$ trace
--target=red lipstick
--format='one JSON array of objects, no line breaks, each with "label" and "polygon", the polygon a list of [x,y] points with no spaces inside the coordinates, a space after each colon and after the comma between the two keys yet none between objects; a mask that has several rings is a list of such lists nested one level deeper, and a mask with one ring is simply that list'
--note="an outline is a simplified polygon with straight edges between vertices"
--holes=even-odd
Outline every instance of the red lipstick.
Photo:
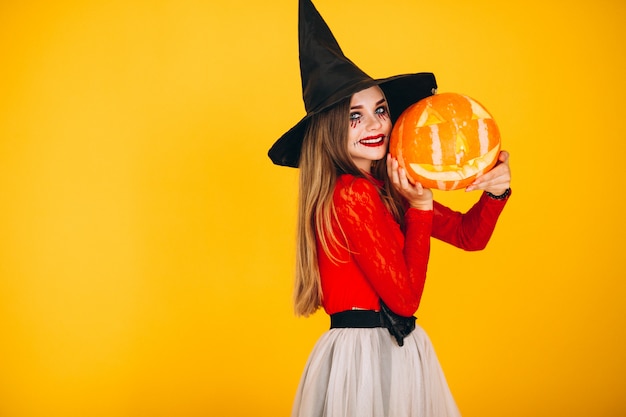
[{"label": "red lipstick", "polygon": [[381,146],[383,145],[385,141],[384,142],[385,135],[383,134],[378,134],[380,135],[375,135],[363,138],[364,139],[359,140],[359,144],[369,147],[376,147]]}]

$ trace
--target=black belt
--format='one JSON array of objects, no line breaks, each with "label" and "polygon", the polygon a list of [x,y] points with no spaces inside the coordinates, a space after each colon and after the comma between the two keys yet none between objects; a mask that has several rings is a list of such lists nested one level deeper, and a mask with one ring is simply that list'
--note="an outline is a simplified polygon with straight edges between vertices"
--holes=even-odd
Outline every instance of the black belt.
[{"label": "black belt", "polygon": [[371,310],[349,310],[330,315],[331,323],[330,328],[368,328],[385,327],[380,312]]},{"label": "black belt", "polygon": [[348,310],[330,315],[331,319],[331,328],[374,328],[383,327],[388,329],[390,333],[396,340],[399,346],[403,346],[405,337],[409,335],[415,328],[415,323],[416,319],[414,316],[410,317],[399,316],[389,309],[382,300],[380,300],[381,312],[370,310]]}]

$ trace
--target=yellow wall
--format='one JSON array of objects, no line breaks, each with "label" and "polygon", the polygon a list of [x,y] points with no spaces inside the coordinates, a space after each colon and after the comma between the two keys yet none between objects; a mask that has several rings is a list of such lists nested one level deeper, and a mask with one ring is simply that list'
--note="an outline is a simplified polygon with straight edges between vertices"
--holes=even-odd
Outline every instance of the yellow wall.
[{"label": "yellow wall", "polygon": [[[297,55],[296,0],[225,2],[193,0],[3,1],[0,5],[0,414],[4,417],[287,416],[304,361],[328,320],[322,313],[305,320],[292,316],[291,301],[297,171],[273,166],[265,154],[275,139],[303,116]],[[495,115],[512,158],[514,195],[486,252],[467,254],[435,242],[425,297],[417,317],[432,338],[464,416],[625,416],[626,355],[623,179],[626,148],[623,105],[626,94],[626,3],[617,0],[496,2],[489,0],[394,1],[316,1],[347,55],[375,78],[415,71],[435,71],[441,91],[467,93],[482,102]],[[436,197],[458,208],[466,208],[478,195],[453,192]]]}]

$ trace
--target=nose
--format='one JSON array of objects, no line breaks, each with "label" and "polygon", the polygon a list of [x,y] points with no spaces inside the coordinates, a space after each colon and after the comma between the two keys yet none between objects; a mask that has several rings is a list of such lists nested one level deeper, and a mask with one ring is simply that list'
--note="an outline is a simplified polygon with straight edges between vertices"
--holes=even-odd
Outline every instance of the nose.
[{"label": "nose", "polygon": [[367,123],[367,129],[370,130],[375,130],[380,129],[382,125],[382,121],[378,115],[373,115],[368,118]]}]

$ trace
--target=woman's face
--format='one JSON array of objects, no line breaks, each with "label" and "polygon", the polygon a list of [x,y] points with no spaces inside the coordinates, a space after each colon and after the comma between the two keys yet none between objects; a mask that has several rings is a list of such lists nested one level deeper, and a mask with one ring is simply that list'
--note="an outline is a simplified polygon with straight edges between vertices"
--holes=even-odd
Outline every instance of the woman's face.
[{"label": "woman's face", "polygon": [[348,132],[348,148],[349,154],[357,167],[363,171],[370,172],[372,161],[380,160],[385,157],[392,125],[389,115],[387,103],[381,89],[377,85],[353,94],[350,103],[350,112]]}]

